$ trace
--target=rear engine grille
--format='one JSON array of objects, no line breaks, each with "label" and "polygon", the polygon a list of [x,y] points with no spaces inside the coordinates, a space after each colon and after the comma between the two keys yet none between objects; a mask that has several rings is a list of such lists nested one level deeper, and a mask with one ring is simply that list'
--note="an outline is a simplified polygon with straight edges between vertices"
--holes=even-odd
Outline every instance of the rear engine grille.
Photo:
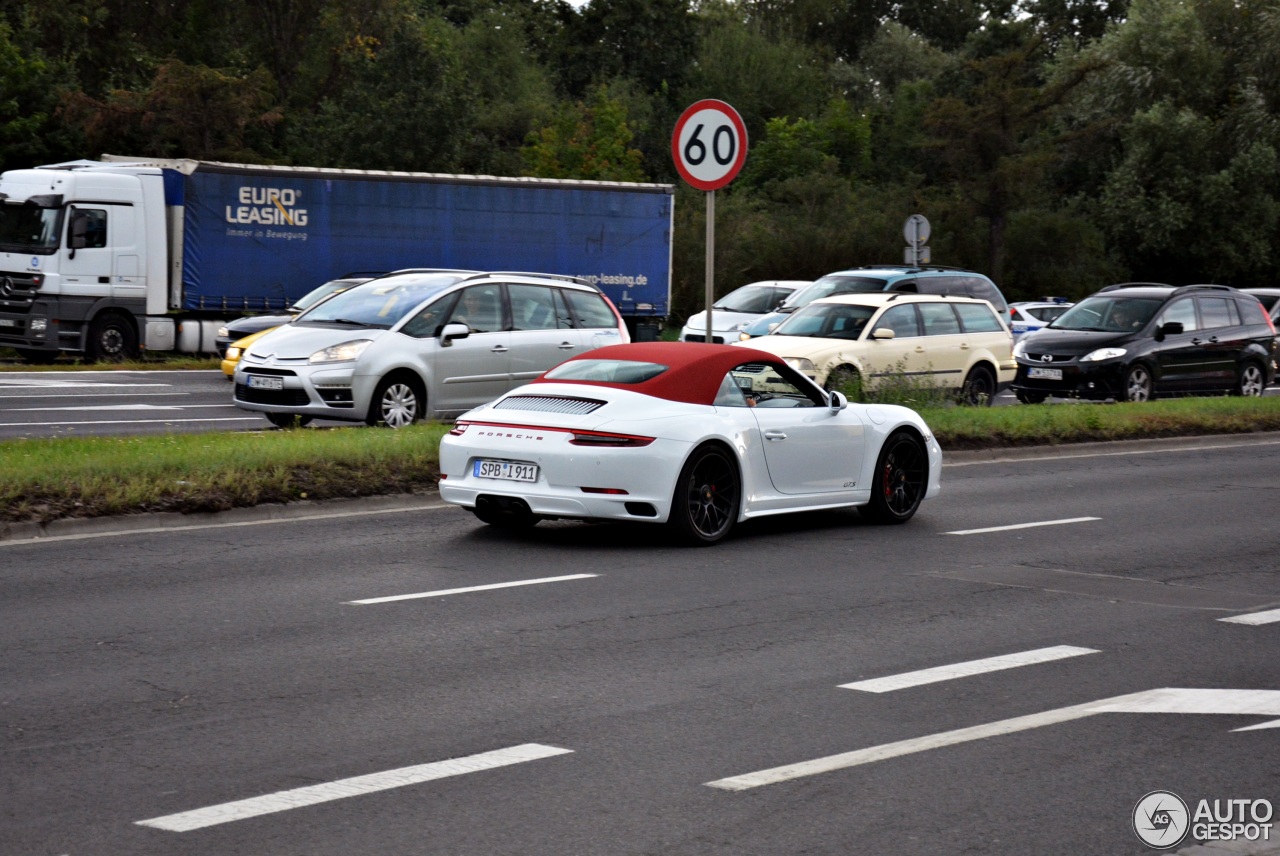
[{"label": "rear engine grille", "polygon": [[311,402],[305,390],[297,389],[273,390],[253,389],[244,384],[235,384],[235,396],[236,400],[252,403],[285,406],[305,406]]},{"label": "rear engine grille", "polygon": [[557,413],[581,415],[588,414],[603,406],[606,402],[598,400],[553,396],[518,395],[506,398],[495,405],[493,409],[512,409],[528,411]]}]

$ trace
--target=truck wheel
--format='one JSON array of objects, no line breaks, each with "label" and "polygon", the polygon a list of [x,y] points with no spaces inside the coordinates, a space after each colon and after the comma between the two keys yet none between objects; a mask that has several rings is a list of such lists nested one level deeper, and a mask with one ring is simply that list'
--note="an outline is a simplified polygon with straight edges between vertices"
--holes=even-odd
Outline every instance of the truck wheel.
[{"label": "truck wheel", "polygon": [[139,356],[137,334],[130,320],[125,316],[115,312],[106,312],[96,317],[90,325],[89,336],[86,346],[86,355],[90,361],[119,362],[135,359]]},{"label": "truck wheel", "polygon": [[426,409],[426,395],[418,379],[403,374],[386,377],[379,383],[371,400],[366,422],[369,426],[383,426],[395,429],[408,426],[422,419]]},{"label": "truck wheel", "polygon": [[60,352],[56,350],[38,350],[32,349],[18,348],[15,349],[18,354],[26,363],[34,365],[47,365],[55,362]]}]

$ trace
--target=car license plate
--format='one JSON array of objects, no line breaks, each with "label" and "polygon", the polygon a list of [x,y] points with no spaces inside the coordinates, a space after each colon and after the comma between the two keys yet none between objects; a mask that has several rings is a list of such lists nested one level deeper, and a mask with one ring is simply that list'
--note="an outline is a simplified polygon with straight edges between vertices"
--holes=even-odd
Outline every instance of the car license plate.
[{"label": "car license plate", "polygon": [[20,326],[18,321],[11,319],[0,319],[0,326],[7,327],[16,327]]},{"label": "car license plate", "polygon": [[473,475],[480,478],[485,478],[532,482],[537,480],[538,472],[538,465],[509,461],[478,459],[473,462]]},{"label": "car license plate", "polygon": [[1030,367],[1028,370],[1028,378],[1039,379],[1058,380],[1062,380],[1063,376],[1063,370],[1059,368]]},{"label": "car license plate", "polygon": [[248,385],[250,388],[270,390],[284,390],[283,378],[257,375],[250,375],[248,379]]}]

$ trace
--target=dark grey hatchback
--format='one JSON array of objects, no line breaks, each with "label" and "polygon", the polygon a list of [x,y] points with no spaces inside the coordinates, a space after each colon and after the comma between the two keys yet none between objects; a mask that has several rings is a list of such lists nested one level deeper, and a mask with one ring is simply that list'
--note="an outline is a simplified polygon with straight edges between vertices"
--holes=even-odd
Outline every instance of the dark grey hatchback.
[{"label": "dark grey hatchback", "polygon": [[1218,392],[1257,396],[1276,378],[1277,329],[1255,296],[1221,285],[1170,286],[1143,282],[1110,286],[1081,301],[1042,330],[1023,336],[1013,350],[1018,367],[1012,386],[1019,401],[1038,404],[1051,396],[1100,400],[1143,401],[1159,395]]}]

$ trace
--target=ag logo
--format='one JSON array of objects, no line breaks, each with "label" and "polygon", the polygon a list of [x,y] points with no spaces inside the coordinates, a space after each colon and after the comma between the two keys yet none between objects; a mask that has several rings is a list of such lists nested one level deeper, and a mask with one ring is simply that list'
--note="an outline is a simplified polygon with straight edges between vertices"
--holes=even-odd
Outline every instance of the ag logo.
[{"label": "ag logo", "polygon": [[1181,843],[1188,833],[1190,817],[1186,803],[1177,795],[1168,791],[1159,790],[1148,793],[1138,802],[1133,811],[1132,822],[1135,833],[1148,846],[1158,849],[1166,849],[1174,847]]}]

